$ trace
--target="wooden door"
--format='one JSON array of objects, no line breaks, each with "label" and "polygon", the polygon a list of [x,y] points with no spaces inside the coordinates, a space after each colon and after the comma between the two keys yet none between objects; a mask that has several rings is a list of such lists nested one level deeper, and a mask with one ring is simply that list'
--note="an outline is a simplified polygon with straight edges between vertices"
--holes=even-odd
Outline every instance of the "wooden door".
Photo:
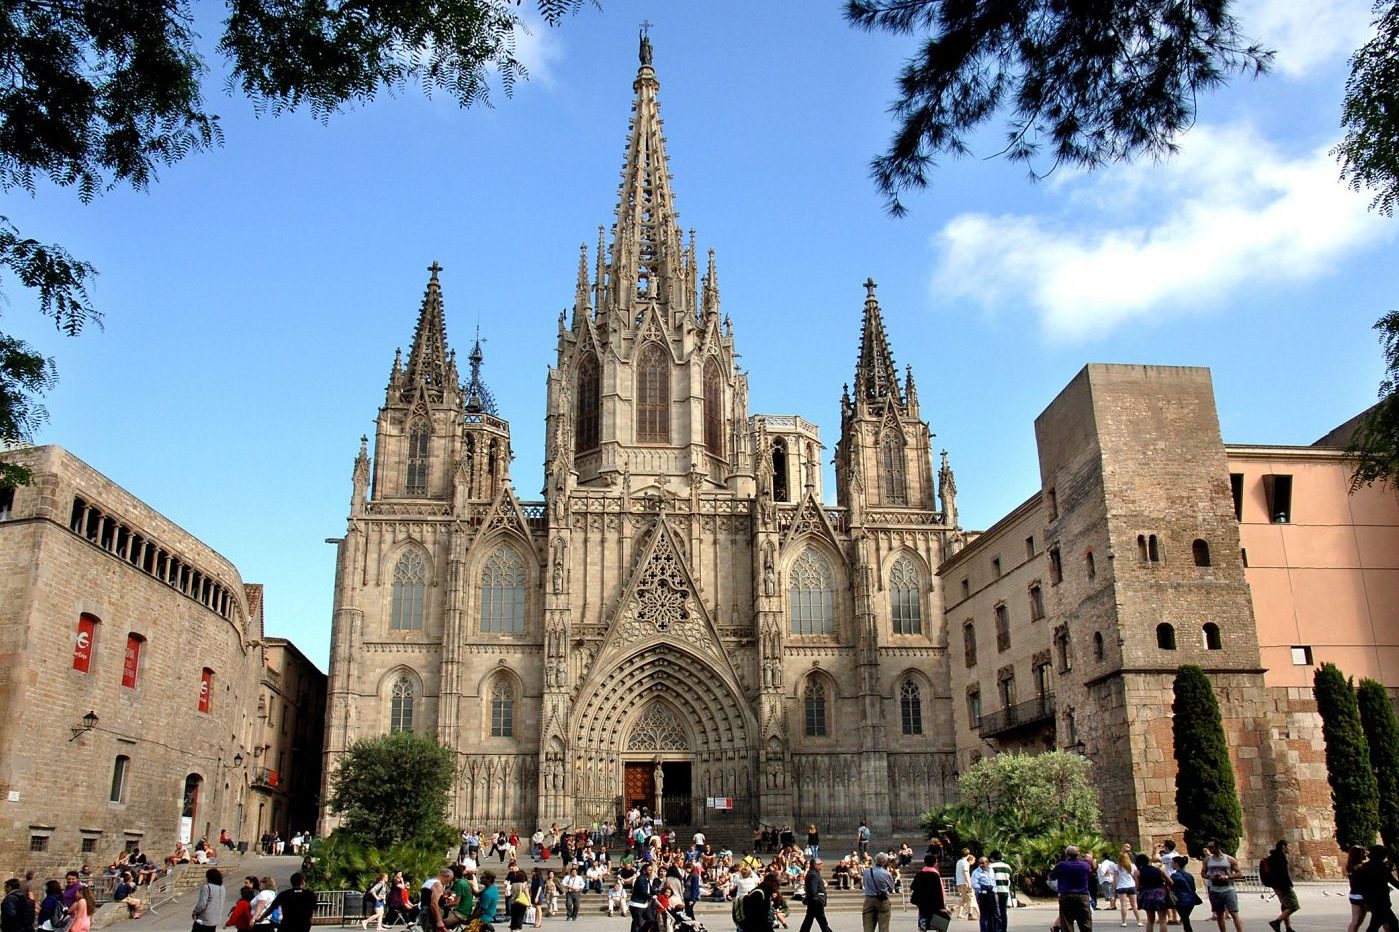
[{"label": "wooden door", "polygon": [[633,806],[650,810],[655,804],[654,764],[650,762],[625,762],[624,781],[624,793],[625,805],[629,808]]}]

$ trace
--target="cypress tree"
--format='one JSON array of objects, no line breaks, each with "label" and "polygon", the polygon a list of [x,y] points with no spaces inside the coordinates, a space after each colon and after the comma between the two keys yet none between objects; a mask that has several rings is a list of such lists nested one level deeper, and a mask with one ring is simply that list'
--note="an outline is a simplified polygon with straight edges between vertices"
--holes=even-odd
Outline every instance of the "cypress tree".
[{"label": "cypress tree", "polygon": [[1174,755],[1177,763],[1176,792],[1177,817],[1183,827],[1187,850],[1194,857],[1202,856],[1204,846],[1211,838],[1218,838],[1226,851],[1236,851],[1242,832],[1242,814],[1222,723],[1221,711],[1208,678],[1200,666],[1184,665],[1179,668],[1174,683],[1173,720]]},{"label": "cypress tree", "polygon": [[1373,843],[1379,828],[1378,787],[1361,721],[1355,690],[1338,667],[1328,662],[1314,673],[1314,694],[1323,726],[1326,762],[1335,818],[1337,843],[1343,848],[1355,845],[1369,846]]},{"label": "cypress tree", "polygon": [[1371,764],[1377,780],[1379,829],[1384,843],[1393,850],[1399,849],[1399,725],[1394,708],[1383,685],[1371,679],[1362,679],[1357,690],[1357,700],[1361,723],[1368,746]]}]

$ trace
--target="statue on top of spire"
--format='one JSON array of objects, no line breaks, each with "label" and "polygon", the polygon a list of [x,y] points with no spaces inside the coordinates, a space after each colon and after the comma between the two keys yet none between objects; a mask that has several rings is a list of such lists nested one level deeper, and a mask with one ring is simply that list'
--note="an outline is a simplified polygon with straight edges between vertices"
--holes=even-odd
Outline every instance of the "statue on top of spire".
[{"label": "statue on top of spire", "polygon": [[652,66],[653,49],[649,36],[649,29],[651,25],[648,21],[643,20],[640,29],[639,59],[642,66]]}]

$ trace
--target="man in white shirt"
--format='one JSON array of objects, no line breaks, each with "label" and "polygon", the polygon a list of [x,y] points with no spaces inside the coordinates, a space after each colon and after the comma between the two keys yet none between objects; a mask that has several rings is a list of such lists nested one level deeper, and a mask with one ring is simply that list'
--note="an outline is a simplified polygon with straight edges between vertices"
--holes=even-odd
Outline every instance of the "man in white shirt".
[{"label": "man in white shirt", "polygon": [[695,848],[702,852],[706,841],[705,834],[701,831],[697,831],[693,837],[693,843]]},{"label": "man in white shirt", "polygon": [[586,886],[585,878],[578,873],[577,866],[572,866],[564,877],[562,883],[565,894],[566,920],[577,921],[581,900],[581,896]]}]

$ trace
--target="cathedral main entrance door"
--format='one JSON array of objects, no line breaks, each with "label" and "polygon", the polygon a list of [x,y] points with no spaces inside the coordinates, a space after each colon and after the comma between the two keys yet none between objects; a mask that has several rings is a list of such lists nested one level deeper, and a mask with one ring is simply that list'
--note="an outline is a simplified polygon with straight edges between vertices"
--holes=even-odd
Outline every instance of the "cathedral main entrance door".
[{"label": "cathedral main entrance door", "polygon": [[650,812],[654,810],[656,802],[656,788],[654,774],[654,764],[649,761],[631,761],[625,763],[624,780],[624,798],[625,808],[629,809],[633,807]]}]

